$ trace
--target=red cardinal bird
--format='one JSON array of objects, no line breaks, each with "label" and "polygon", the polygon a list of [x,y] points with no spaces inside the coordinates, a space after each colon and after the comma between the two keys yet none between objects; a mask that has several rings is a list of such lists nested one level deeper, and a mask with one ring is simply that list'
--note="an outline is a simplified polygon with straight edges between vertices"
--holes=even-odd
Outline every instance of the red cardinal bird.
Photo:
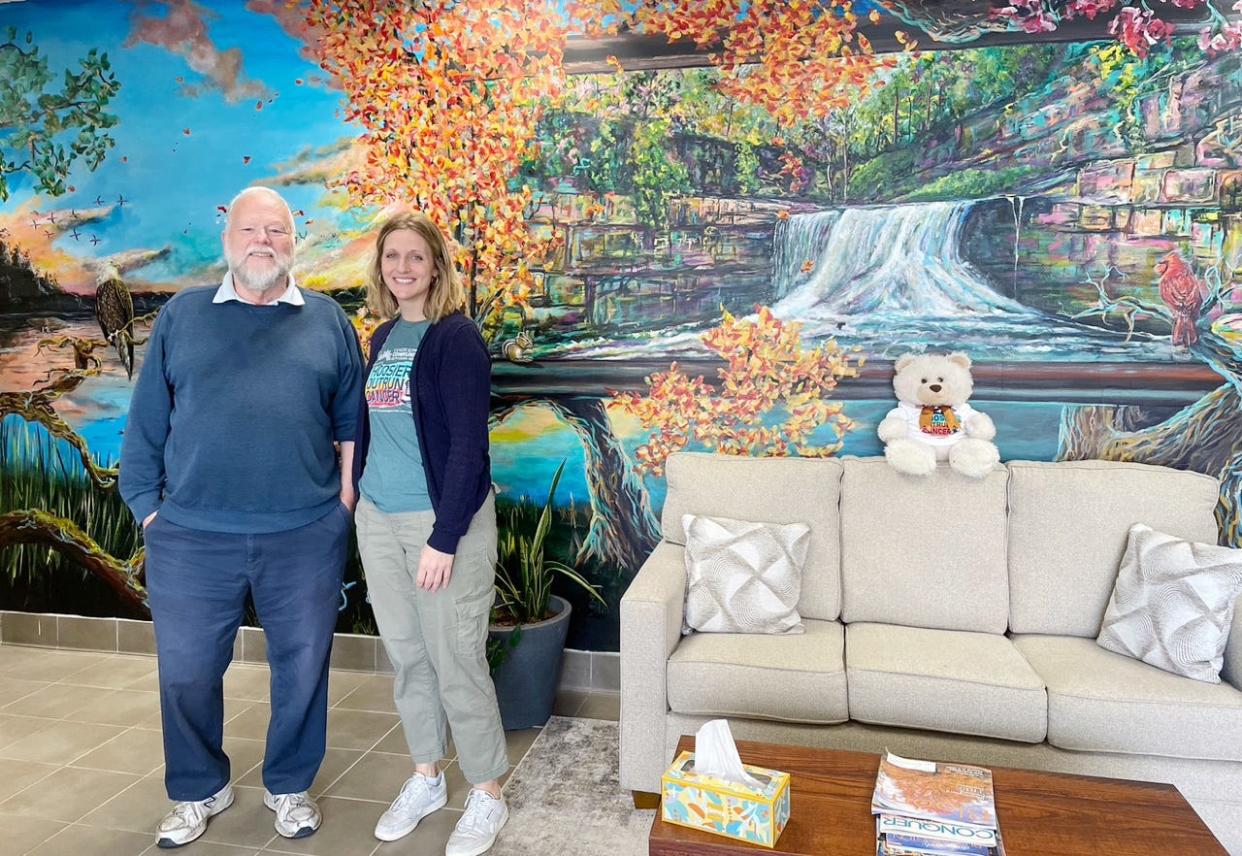
[{"label": "red cardinal bird", "polygon": [[1175,346],[1191,346],[1199,340],[1196,326],[1206,294],[1205,286],[1198,280],[1190,267],[1174,250],[1160,259],[1155,266],[1155,271],[1160,275],[1159,288],[1161,298],[1172,311],[1174,317],[1172,341]]}]

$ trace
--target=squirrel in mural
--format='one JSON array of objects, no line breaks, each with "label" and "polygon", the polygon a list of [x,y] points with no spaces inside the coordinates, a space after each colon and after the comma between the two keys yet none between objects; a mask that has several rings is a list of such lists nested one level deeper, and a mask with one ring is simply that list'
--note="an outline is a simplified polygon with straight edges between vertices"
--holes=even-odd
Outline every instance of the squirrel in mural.
[{"label": "squirrel in mural", "polygon": [[505,359],[515,363],[530,363],[534,359],[527,354],[534,345],[533,339],[527,331],[521,331],[514,337],[506,340],[501,344],[500,353]]}]

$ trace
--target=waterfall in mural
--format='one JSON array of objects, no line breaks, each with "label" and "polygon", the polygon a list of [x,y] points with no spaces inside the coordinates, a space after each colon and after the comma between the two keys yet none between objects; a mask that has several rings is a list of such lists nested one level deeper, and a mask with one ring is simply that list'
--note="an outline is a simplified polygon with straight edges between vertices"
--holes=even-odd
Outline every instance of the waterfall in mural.
[{"label": "waterfall in mural", "polygon": [[[1126,342],[1123,333],[1039,311],[1001,293],[1010,283],[993,283],[961,257],[962,231],[976,200],[835,208],[790,216],[775,228],[771,309],[781,319],[801,322],[804,339],[813,344],[831,337],[845,346],[858,346],[871,355],[887,359],[915,347],[936,350],[964,349],[977,360],[1076,361],[1168,361],[1171,353],[1169,342],[1136,335]],[[705,351],[697,332],[685,330],[593,343],[572,350],[578,355],[607,359],[641,352],[653,355],[694,355]]]},{"label": "waterfall in mural", "polygon": [[[972,202],[934,202],[930,203],[855,208],[795,216],[786,221],[786,234],[777,240],[814,259],[814,268],[795,289],[782,278],[788,271],[777,268],[777,295],[788,294],[772,308],[779,317],[810,319],[821,317],[839,318],[877,313],[946,317],[975,316],[980,313],[1032,315],[1031,311],[995,292],[960,256],[958,248],[963,224]],[[813,242],[804,241],[803,235],[812,236]]]},{"label": "waterfall in mural", "polygon": [[1128,342],[1115,333],[1040,312],[1002,294],[960,255],[962,230],[975,201],[956,201],[856,207],[791,216],[777,234],[779,260],[800,252],[806,256],[800,267],[788,262],[776,267],[776,293],[782,297],[771,307],[778,317],[802,322],[804,335],[813,341],[831,336],[878,356],[890,357],[918,343],[932,349],[965,349],[977,359],[1141,359],[1167,360],[1168,344],[1135,338]]}]

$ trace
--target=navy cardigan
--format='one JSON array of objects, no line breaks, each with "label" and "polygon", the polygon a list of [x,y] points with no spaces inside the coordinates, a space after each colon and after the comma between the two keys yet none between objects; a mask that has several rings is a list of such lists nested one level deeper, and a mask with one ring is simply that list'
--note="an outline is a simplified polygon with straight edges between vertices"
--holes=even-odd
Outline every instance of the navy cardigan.
[{"label": "navy cardigan", "polygon": [[[414,425],[419,442],[428,489],[436,519],[427,543],[440,552],[455,554],[459,539],[466,533],[474,515],[482,505],[491,486],[488,431],[491,363],[487,348],[474,322],[458,311],[429,326],[417,350],[410,377],[410,390]],[[370,439],[369,411],[364,393],[358,409],[352,474],[355,494],[366,463]],[[396,323],[396,317],[378,327],[371,339],[370,354],[363,377],[368,378],[381,348]]]}]

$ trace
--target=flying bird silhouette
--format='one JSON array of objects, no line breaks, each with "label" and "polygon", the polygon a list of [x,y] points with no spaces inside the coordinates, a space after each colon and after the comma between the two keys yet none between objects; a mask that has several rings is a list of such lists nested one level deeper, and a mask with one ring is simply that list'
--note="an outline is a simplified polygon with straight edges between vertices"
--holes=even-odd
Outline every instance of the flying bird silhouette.
[{"label": "flying bird silhouette", "polygon": [[96,236],[93,233],[90,239],[90,242],[93,246],[101,242],[101,239]]},{"label": "flying bird silhouette", "polygon": [[105,201],[101,194],[96,197],[95,204],[97,206],[102,206]]},{"label": "flying bird silhouette", "polygon": [[96,292],[95,315],[104,337],[115,349],[128,377],[132,379],[134,350],[133,333],[134,311],[132,297],[128,288],[115,270],[110,270],[107,276],[98,286]]},{"label": "flying bird silhouette", "polygon": [[123,207],[128,200],[124,198],[123,194],[118,194],[118,207]]}]

